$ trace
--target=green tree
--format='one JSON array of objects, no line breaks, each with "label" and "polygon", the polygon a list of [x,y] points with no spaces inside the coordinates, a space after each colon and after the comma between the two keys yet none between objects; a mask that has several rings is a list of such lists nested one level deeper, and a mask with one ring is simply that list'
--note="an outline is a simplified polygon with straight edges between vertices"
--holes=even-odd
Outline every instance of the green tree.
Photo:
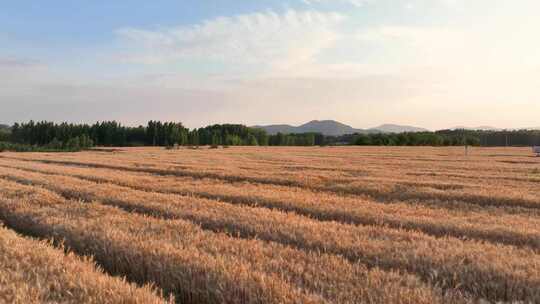
[{"label": "green tree", "polygon": [[253,134],[249,134],[248,136],[247,145],[252,146],[257,146],[259,145],[257,139]]},{"label": "green tree", "polygon": [[191,145],[198,146],[200,145],[200,140],[199,131],[197,130],[193,130],[193,131],[189,133],[189,142]]},{"label": "green tree", "polygon": [[79,137],[74,137],[72,138],[71,138],[66,142],[65,147],[70,150],[79,150],[80,148],[80,141]]},{"label": "green tree", "polygon": [[47,146],[47,148],[57,150],[61,150],[63,147],[63,143],[60,141],[55,137]]},{"label": "green tree", "polygon": [[360,134],[356,137],[356,138],[354,142],[355,145],[361,145],[365,146],[373,144],[372,143],[371,139],[368,135]]}]

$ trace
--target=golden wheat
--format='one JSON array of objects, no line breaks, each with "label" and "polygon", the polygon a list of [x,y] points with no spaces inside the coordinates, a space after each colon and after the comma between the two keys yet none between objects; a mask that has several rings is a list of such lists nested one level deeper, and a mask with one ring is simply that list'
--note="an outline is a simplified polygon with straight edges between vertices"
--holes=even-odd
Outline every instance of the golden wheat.
[{"label": "golden wheat", "polygon": [[[176,178],[155,176],[144,173],[119,173],[110,169],[77,168],[46,164],[11,161],[7,162],[0,159],[0,167],[18,169],[26,171],[73,177],[94,182],[112,184],[128,187],[138,190],[171,194],[187,195],[229,202],[235,204],[264,207],[292,212],[316,218],[320,220],[369,225],[379,225],[420,231],[435,236],[450,236],[482,240],[512,245],[528,246],[537,250],[540,249],[540,218],[530,217],[531,211],[524,214],[510,214],[498,208],[483,210],[472,209],[466,204],[454,204],[454,210],[424,207],[419,204],[407,204],[395,201],[382,204],[369,198],[340,196],[327,193],[315,192],[305,189],[270,185],[238,184],[226,184],[213,180],[195,180],[191,178]],[[19,173],[28,177],[30,173]],[[243,191],[238,191],[239,186]],[[441,222],[441,217],[446,220]]]},{"label": "golden wheat", "polygon": [[281,303],[331,302],[340,303],[410,303],[500,301],[540,302],[540,177],[540,160],[532,157],[528,149],[473,149],[467,157],[460,148],[392,148],[388,147],[284,148],[235,148],[219,150],[165,150],[154,148],[126,148],[110,154],[96,151],[57,154],[37,153],[28,154],[0,153],[0,217],[19,233],[60,240],[79,254],[90,255],[110,274],[124,276],[132,282],[153,284],[167,293],[175,294],[178,302]]},{"label": "golden wheat", "polygon": [[47,243],[24,238],[5,228],[0,227],[0,303],[97,303],[166,303],[148,287],[140,288],[121,279],[109,277],[96,268],[92,261],[78,258],[72,253],[65,254],[62,250],[55,249]]},{"label": "golden wheat", "polygon": [[91,201],[99,201],[128,210],[166,217],[192,220],[205,228],[217,231],[227,231],[232,234],[259,238],[307,249],[343,255],[351,260],[363,262],[367,265],[395,269],[403,269],[417,274],[426,280],[446,289],[461,289],[475,296],[495,300],[514,300],[522,298],[534,299],[540,295],[535,288],[540,282],[540,268],[538,264],[540,257],[533,252],[449,238],[439,240],[420,234],[381,227],[377,228],[345,225],[334,223],[323,223],[299,216],[257,208],[239,207],[207,200],[139,191],[112,185],[94,183],[61,176],[48,176],[35,173],[20,172],[11,168],[3,176],[25,183],[43,186],[66,197]]},{"label": "golden wheat", "polygon": [[167,292],[173,292],[181,302],[200,303],[320,303],[327,302],[354,303],[356,299],[368,298],[374,303],[426,303],[443,302],[440,291],[423,284],[415,277],[376,269],[368,270],[365,266],[350,263],[339,257],[325,254],[309,253],[285,247],[275,243],[267,243],[257,240],[244,240],[204,231],[189,222],[154,219],[129,213],[94,203],[83,203],[67,200],[43,189],[0,181],[4,193],[0,194],[0,218],[16,229],[37,236],[60,239],[69,247],[82,254],[92,254],[99,263],[111,273],[124,274],[128,279],[142,283],[152,282]]}]

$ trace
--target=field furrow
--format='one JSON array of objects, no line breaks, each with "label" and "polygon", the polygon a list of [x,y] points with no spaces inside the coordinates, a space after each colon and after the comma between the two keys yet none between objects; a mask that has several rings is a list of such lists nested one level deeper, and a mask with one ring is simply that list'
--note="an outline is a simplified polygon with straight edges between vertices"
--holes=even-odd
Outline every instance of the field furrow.
[{"label": "field furrow", "polygon": [[63,250],[54,248],[48,243],[22,237],[0,225],[0,303],[13,303],[17,304],[40,303],[133,303],[147,304],[167,302],[148,286],[140,288],[121,279],[108,276],[95,266],[91,260],[80,258],[71,253],[66,254]]},{"label": "field furrow", "polygon": [[58,193],[70,199],[81,199],[85,201],[98,201],[128,210],[171,219],[184,219],[192,221],[207,229],[218,232],[225,231],[231,234],[291,245],[297,248],[341,255],[354,262],[360,262],[369,266],[392,270],[403,269],[417,275],[427,282],[451,291],[462,291],[475,297],[493,300],[521,300],[523,296],[533,298],[538,296],[534,289],[540,282],[540,256],[531,251],[463,240],[448,237],[437,239],[424,234],[381,227],[371,227],[347,225],[329,222],[322,222],[296,215],[258,208],[244,207],[190,197],[147,192],[109,184],[100,184],[75,178],[26,172],[8,168],[1,176],[25,184],[42,186]]},{"label": "field furrow", "polygon": [[0,180],[0,217],[11,227],[19,231],[47,238],[53,237],[63,240],[67,246],[81,253],[93,255],[100,264],[111,273],[125,274],[132,281],[154,283],[165,291],[174,293],[179,301],[197,303],[315,303],[328,301],[342,303],[354,303],[356,299],[364,299],[370,303],[432,303],[464,300],[457,297],[443,299],[438,289],[423,284],[413,276],[367,268],[358,264],[352,264],[337,256],[304,252],[273,243],[269,243],[258,240],[245,240],[232,238],[223,234],[203,231],[195,225],[181,220],[166,220],[144,217],[95,203],[83,203],[67,200],[46,190]]},{"label": "field furrow", "polygon": [[459,238],[473,239],[518,246],[526,246],[536,250],[540,250],[540,220],[529,215],[509,215],[503,210],[495,209],[490,212],[466,210],[466,206],[461,206],[463,210],[449,211],[445,209],[436,209],[396,202],[383,204],[364,198],[338,197],[297,188],[290,189],[281,187],[246,184],[220,184],[210,180],[203,181],[165,177],[159,178],[144,174],[128,173],[119,174],[114,171],[105,169],[73,168],[35,163],[17,162],[7,164],[0,160],[0,167],[24,170],[28,173],[19,172],[19,176],[29,176],[31,172],[62,176],[69,176],[93,182],[114,184],[142,191],[184,195],[217,200],[239,205],[256,206],[296,213],[325,221],[336,221],[348,224],[370,225],[421,231],[432,236],[441,237],[451,236]]},{"label": "field furrow", "polygon": [[238,183],[242,182],[268,185],[298,187],[316,191],[321,191],[339,194],[369,196],[384,202],[399,200],[403,201],[424,202],[452,209],[455,201],[482,207],[518,207],[536,210],[540,209],[540,203],[537,193],[517,193],[508,197],[509,190],[502,191],[496,187],[485,189],[473,189],[469,191],[458,189],[451,191],[427,187],[411,187],[410,183],[406,185],[389,182],[359,182],[352,178],[345,179],[323,177],[327,174],[313,176],[307,175],[288,177],[282,174],[277,177],[273,175],[267,175],[255,174],[241,170],[226,170],[222,171],[181,166],[174,166],[170,168],[162,168],[154,164],[134,165],[132,161],[127,163],[108,161],[96,162],[92,159],[83,162],[72,160],[58,160],[42,158],[17,158],[18,160],[37,161],[48,164],[54,164],[77,167],[87,167],[99,169],[108,169],[125,172],[146,173],[163,176],[185,177],[199,179],[212,179],[227,183]]},{"label": "field furrow", "polygon": [[[24,299],[25,291],[38,302],[63,302],[43,297],[47,287],[53,286],[51,297],[65,297],[66,301],[99,302],[100,296],[114,293],[109,301],[135,303],[141,297],[160,302],[172,295],[177,303],[540,303],[540,161],[526,148],[472,148],[466,156],[463,148],[399,147],[232,147],[228,149],[186,149],[170,150],[147,147],[90,150],[76,153],[0,153],[0,221],[19,235],[54,241],[47,243],[22,237],[0,227],[0,249],[0,263],[5,263],[12,286],[0,275],[0,289]],[[76,284],[68,284],[74,277],[68,259],[85,266]],[[27,256],[41,266],[30,272],[31,263],[8,265],[17,258],[19,250],[21,259]],[[12,245],[20,239],[43,249],[34,251]],[[44,285],[34,274],[48,276],[60,285]],[[97,271],[85,256],[90,256],[107,274]],[[100,285],[110,281],[111,289]],[[66,255],[61,248],[74,252]]]}]

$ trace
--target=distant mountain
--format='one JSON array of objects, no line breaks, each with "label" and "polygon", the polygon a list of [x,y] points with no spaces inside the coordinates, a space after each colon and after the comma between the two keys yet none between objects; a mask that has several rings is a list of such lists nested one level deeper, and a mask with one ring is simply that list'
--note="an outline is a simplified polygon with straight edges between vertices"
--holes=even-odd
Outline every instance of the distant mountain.
[{"label": "distant mountain", "polygon": [[414,132],[424,132],[429,131],[428,129],[411,126],[401,125],[389,124],[385,124],[368,130],[375,131],[379,131],[382,133],[395,133]]},{"label": "distant mountain", "polygon": [[321,133],[328,136],[338,136],[347,134],[362,133],[394,133],[427,131],[426,129],[409,126],[404,126],[388,124],[382,125],[378,127],[369,129],[357,129],[345,124],[332,120],[314,120],[300,126],[282,125],[252,126],[255,128],[264,129],[269,134],[273,135],[279,133],[305,133],[310,132]]},{"label": "distant mountain", "polygon": [[330,120],[323,120],[321,121],[315,120],[312,121],[298,127],[301,132],[299,133],[312,132],[321,133],[325,135],[333,136],[337,136],[346,134],[361,133],[366,131],[361,129],[356,129],[350,126],[336,121]]},{"label": "distant mountain", "polygon": [[285,124],[281,124],[277,125],[259,126],[253,126],[253,128],[264,129],[268,134],[273,135],[279,133],[289,134],[294,133],[298,133],[298,127],[293,126]]},{"label": "distant mountain", "polygon": [[9,130],[10,128],[10,126],[9,125],[1,124],[0,125],[0,130]]},{"label": "distant mountain", "polygon": [[352,128],[352,127],[333,120],[324,120],[320,121],[314,120],[300,126],[293,126],[284,124],[280,125],[254,126],[254,128],[258,128],[263,129],[269,134],[273,135],[279,133],[305,133],[310,132],[321,133],[325,135],[332,136],[337,136],[347,134],[351,134],[359,132],[364,132],[364,130],[356,129]]}]

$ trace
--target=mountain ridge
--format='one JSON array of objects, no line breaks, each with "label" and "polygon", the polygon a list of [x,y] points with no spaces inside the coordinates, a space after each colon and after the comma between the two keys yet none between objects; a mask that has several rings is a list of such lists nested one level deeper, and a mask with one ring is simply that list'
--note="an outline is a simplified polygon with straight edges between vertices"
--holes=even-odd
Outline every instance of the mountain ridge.
[{"label": "mountain ridge", "polygon": [[374,128],[364,129],[353,128],[353,127],[334,120],[313,120],[299,126],[294,126],[286,124],[262,125],[252,126],[253,128],[257,128],[265,130],[268,133],[272,135],[279,133],[306,133],[310,132],[319,133],[329,136],[339,136],[348,134],[361,133],[365,134],[376,133],[392,133],[415,132],[429,131],[429,130],[422,128],[411,126],[392,124],[384,124]]}]

